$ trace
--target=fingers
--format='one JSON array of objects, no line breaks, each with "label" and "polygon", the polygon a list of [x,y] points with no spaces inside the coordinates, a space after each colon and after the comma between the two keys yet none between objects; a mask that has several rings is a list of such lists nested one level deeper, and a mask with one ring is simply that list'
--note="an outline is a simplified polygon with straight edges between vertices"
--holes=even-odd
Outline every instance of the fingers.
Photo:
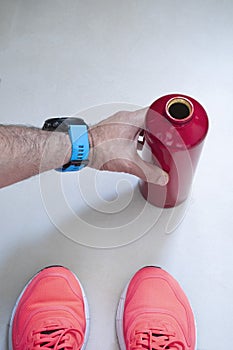
[{"label": "fingers", "polygon": [[134,160],[131,164],[130,173],[138,177],[147,182],[148,182],[162,186],[164,186],[168,183],[169,179],[169,177],[167,173],[156,165],[152,164],[141,159],[140,156],[136,155]]},{"label": "fingers", "polygon": [[168,174],[158,167],[143,160],[136,151],[139,132],[144,129],[144,122],[148,107],[132,112],[119,112],[106,120],[88,130],[92,141],[91,145],[90,160],[89,166],[97,169],[118,172],[124,172],[129,173],[138,177],[145,181],[163,186],[167,184],[169,179]]}]

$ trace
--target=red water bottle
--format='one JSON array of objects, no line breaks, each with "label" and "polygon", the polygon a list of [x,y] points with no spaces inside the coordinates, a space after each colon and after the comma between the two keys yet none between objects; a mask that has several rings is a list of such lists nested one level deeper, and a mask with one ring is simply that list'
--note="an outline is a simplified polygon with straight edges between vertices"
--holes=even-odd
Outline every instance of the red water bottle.
[{"label": "red water bottle", "polygon": [[208,130],[208,117],[203,107],[194,99],[188,96],[177,94],[170,94],[162,97],[155,101],[150,107],[146,115],[144,136],[145,140],[142,153],[144,159],[153,162],[165,170],[169,175],[169,183],[164,187],[143,181],[140,181],[140,189],[145,199],[156,206],[169,208],[178,205],[187,199],[190,192],[194,174],[200,155],[205,137]]}]

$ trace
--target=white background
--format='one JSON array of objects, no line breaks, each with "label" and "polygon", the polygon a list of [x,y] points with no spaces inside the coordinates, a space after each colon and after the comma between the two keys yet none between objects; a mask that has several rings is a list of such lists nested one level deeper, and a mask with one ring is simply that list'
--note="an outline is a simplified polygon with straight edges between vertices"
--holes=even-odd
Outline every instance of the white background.
[{"label": "white background", "polygon": [[[158,209],[146,204],[138,191],[136,178],[130,176],[99,173],[86,169],[79,175],[59,175],[53,171],[40,178],[36,177],[0,190],[1,218],[0,271],[0,348],[6,350],[7,326],[15,300],[29,278],[44,266],[54,264],[62,264],[73,270],[80,278],[88,296],[91,313],[91,330],[87,350],[119,350],[115,334],[115,312],[120,294],[131,275],[144,265],[151,264],[162,266],[178,279],[187,294],[195,312],[198,329],[198,350],[218,350],[230,347],[233,324],[233,257],[232,173],[233,163],[231,153],[233,147],[232,126],[233,68],[233,2],[229,0],[216,1],[138,0],[65,1],[59,0],[38,1],[34,0],[4,1],[0,0],[0,123],[25,124],[41,127],[45,119],[50,116],[75,113],[96,105],[110,103],[109,112],[118,103],[147,106],[159,96],[169,93],[178,92],[193,96],[206,108],[210,121],[210,128],[196,174],[191,198],[185,218],[178,228],[167,235],[166,225],[171,213],[167,211],[156,221]],[[102,118],[99,107],[97,113],[86,112],[86,121],[92,123]],[[69,203],[67,214],[58,198],[62,193]],[[136,238],[140,238],[131,244],[116,248],[102,249],[96,246],[112,246],[128,243]],[[82,245],[68,238],[60,232],[70,233],[72,239],[81,241]],[[57,184],[61,180],[64,191],[57,191]],[[103,111],[103,117],[108,110],[107,106]],[[133,221],[139,217],[137,224]]]}]

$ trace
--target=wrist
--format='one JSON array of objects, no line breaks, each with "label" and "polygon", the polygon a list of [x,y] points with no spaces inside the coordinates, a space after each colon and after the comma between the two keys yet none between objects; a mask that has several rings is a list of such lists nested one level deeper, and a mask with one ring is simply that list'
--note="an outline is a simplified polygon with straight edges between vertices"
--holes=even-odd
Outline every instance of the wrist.
[{"label": "wrist", "polygon": [[[95,160],[94,156],[94,152],[97,150],[101,143],[103,143],[104,138],[102,137],[104,136],[103,133],[102,126],[98,124],[88,128],[88,136],[90,148],[89,153],[89,161],[88,166],[91,168]],[[100,157],[100,154],[99,155]]]}]

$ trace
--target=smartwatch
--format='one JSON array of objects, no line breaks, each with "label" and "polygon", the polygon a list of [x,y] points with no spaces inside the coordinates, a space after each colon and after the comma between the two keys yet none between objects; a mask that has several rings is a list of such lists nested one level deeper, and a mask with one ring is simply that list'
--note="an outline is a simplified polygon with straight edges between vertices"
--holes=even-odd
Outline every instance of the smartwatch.
[{"label": "smartwatch", "polygon": [[67,116],[59,117],[47,119],[44,123],[42,130],[50,131],[63,132],[68,133],[71,141],[72,148],[70,161],[64,165],[60,168],[56,169],[57,171],[62,172],[77,171],[82,169],[87,166],[89,161],[88,158],[90,146],[88,136],[88,126],[83,119]]}]

